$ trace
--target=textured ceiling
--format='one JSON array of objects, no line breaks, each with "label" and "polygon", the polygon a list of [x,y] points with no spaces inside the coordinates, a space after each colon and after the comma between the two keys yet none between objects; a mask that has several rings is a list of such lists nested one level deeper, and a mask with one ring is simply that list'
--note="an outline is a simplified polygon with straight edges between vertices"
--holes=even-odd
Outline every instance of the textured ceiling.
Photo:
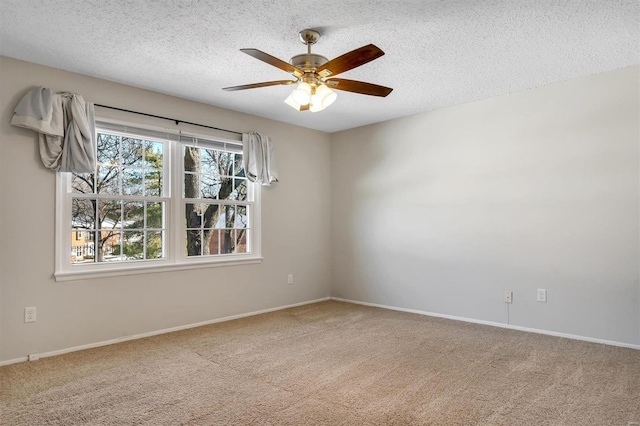
[{"label": "textured ceiling", "polygon": [[[640,3],[636,0],[433,0],[410,1],[388,0],[327,0],[322,2],[225,0],[208,1],[94,0],[0,0],[0,54],[12,57],[207,103],[328,132],[336,131],[534,87],[579,76],[611,70],[638,63],[640,44]],[[312,50],[330,59],[371,42],[386,52],[386,56],[343,74],[339,77],[370,82],[395,88],[386,99],[341,92],[333,105],[319,113],[297,112],[282,102],[293,88],[287,85],[235,92],[222,92],[221,87],[288,78],[288,74],[240,52],[239,48],[257,48],[285,60],[306,50],[296,35],[303,28],[320,29],[322,37]]]}]

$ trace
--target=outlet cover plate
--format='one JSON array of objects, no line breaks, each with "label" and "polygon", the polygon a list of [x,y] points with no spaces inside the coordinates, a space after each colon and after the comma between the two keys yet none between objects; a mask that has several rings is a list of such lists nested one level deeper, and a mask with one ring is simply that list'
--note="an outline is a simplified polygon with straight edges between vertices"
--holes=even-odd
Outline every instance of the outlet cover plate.
[{"label": "outlet cover plate", "polygon": [[24,312],[24,322],[26,323],[31,322],[35,322],[36,320],[36,307],[25,307]]},{"label": "outlet cover plate", "polygon": [[513,301],[513,292],[511,291],[505,291],[504,294],[504,302],[507,303],[511,304]]}]

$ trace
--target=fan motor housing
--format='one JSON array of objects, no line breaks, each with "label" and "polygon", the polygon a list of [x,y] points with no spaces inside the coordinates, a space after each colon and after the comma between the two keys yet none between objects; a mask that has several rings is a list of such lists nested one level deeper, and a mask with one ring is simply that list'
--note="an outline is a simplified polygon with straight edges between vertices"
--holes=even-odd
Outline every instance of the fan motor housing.
[{"label": "fan motor housing", "polygon": [[307,53],[298,55],[291,57],[290,64],[306,72],[312,72],[329,61],[327,58],[321,55],[312,53]]}]

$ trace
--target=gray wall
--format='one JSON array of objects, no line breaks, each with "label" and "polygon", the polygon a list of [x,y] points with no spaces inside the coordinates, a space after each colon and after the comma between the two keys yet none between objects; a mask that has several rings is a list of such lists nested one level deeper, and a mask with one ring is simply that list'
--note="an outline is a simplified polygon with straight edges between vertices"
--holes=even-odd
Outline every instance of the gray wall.
[{"label": "gray wall", "polygon": [[[632,67],[333,134],[331,144],[332,208],[332,296],[479,320],[507,323],[507,308],[503,301],[504,290],[514,291],[514,302],[509,307],[510,324],[632,344],[640,344],[639,216],[639,114],[638,65]],[[547,288],[548,303],[536,303],[536,288]]]},{"label": "gray wall", "polygon": [[[12,59],[0,56],[0,285],[0,362],[36,353],[46,352],[244,313],[327,297],[330,290],[330,237],[329,198],[330,138],[327,134],[261,118]],[[27,89],[38,84],[60,91],[73,91],[81,94],[89,101],[241,131],[258,131],[273,137],[282,183],[262,190],[263,264],[223,267],[65,282],[54,282],[54,240],[55,174],[43,168],[40,162],[35,132],[9,125],[13,109]],[[110,112],[110,117],[141,123],[171,126],[169,122]],[[25,324],[22,319],[25,306],[37,306],[37,322]],[[295,285],[287,285],[287,273],[294,273]],[[202,134],[205,129],[191,128]]]},{"label": "gray wall", "polygon": [[[514,303],[508,307],[510,324],[635,344],[640,343],[639,217],[639,99],[637,66],[329,135],[244,114],[0,56],[0,323],[0,361],[51,351],[325,297],[333,296],[474,319],[507,323],[507,309],[501,298],[504,290],[514,290]],[[282,183],[263,190],[263,264],[213,268],[65,282],[53,281],[55,175],[41,166],[34,132],[10,126],[11,112],[25,91],[34,84],[81,93],[87,100],[242,131],[258,130],[274,139]],[[169,126],[168,122],[109,112],[109,117],[146,124]],[[23,324],[24,306],[38,307],[38,322]],[[548,303],[535,302],[536,288],[548,289]],[[286,274],[295,274],[295,285],[286,285]]]}]

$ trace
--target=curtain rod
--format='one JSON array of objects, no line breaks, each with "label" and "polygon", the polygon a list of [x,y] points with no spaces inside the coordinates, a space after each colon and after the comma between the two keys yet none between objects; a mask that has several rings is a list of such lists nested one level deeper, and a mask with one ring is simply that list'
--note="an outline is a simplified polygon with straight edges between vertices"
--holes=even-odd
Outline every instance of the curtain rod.
[{"label": "curtain rod", "polygon": [[167,120],[175,122],[177,126],[181,123],[202,127],[221,131],[241,135],[244,133],[231,130],[195,123],[177,119],[161,116],[146,113],[115,107],[105,105],[97,104],[97,103],[93,105],[95,106],[115,110],[136,114],[145,116]]}]

